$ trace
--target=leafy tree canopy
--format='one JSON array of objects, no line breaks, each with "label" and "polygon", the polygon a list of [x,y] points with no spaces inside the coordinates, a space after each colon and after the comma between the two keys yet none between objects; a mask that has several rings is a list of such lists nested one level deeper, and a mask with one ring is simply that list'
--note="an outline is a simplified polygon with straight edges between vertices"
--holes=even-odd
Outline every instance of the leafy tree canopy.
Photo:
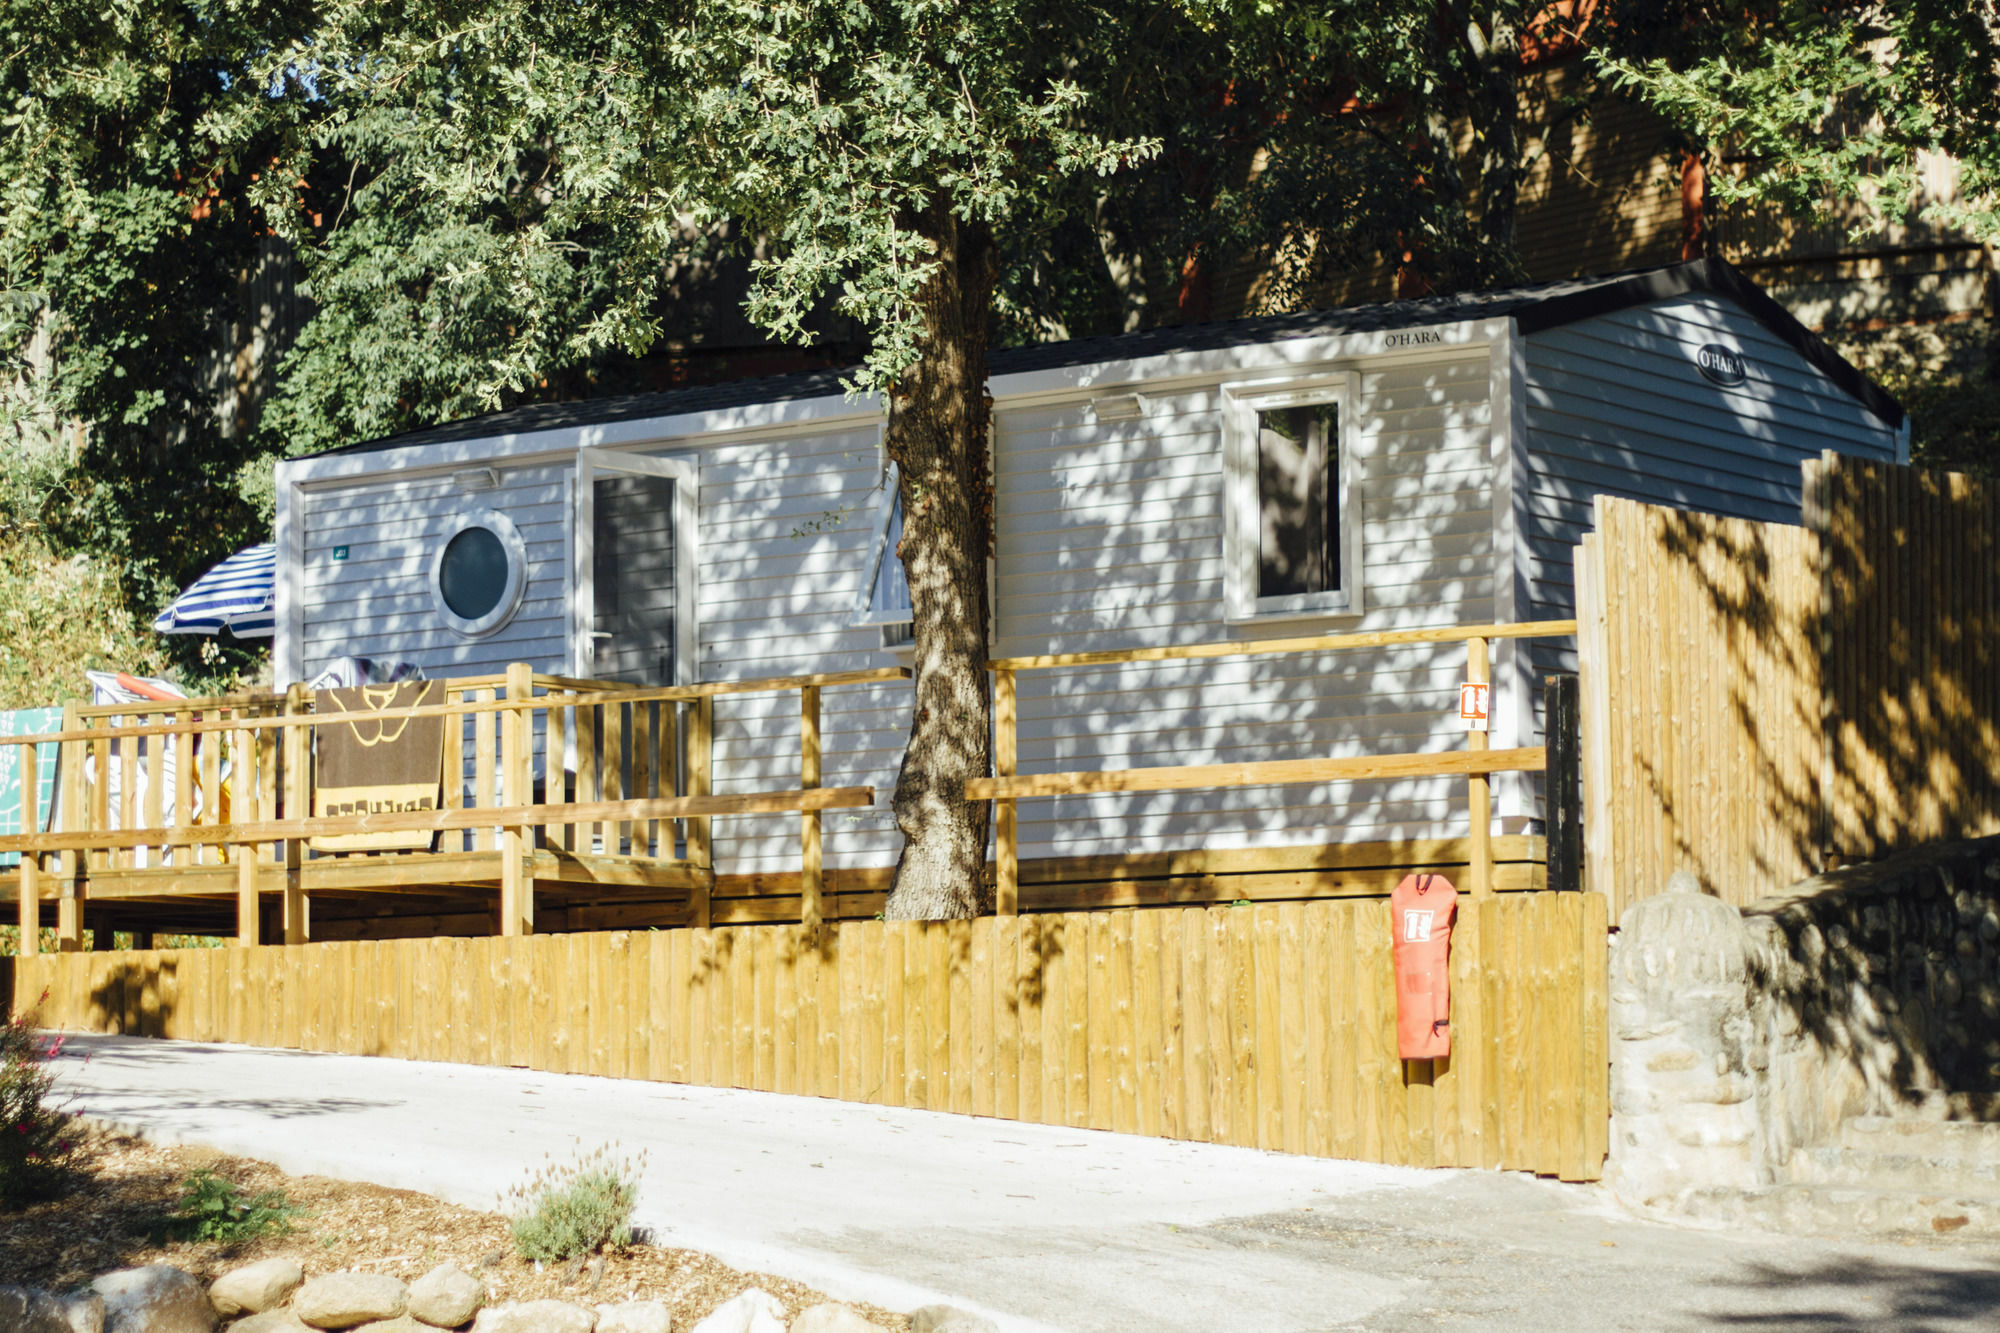
[{"label": "leafy tree canopy", "polygon": [[0,337],[14,353],[16,382],[3,400],[7,423],[25,452],[57,453],[53,485],[12,493],[13,522],[46,528],[69,545],[122,553],[136,581],[162,590],[233,548],[248,520],[237,477],[249,454],[241,437],[229,439],[218,410],[230,367],[218,364],[218,322],[237,316],[237,277],[267,229],[263,208],[295,187],[271,169],[286,133],[279,89],[247,77],[253,57],[301,31],[298,11],[239,3],[154,3],[103,5],[41,2],[0,5],[0,93],[8,110],[0,130]]},{"label": "leafy tree canopy", "polygon": [[[1866,4],[1827,4],[1814,0],[1785,0],[1781,3],[1688,7],[1675,51],[1646,57],[1600,52],[1599,64],[1609,75],[1707,142],[1748,163],[1744,173],[1711,176],[1711,186],[1724,201],[1768,201],[1867,233],[1917,214],[1934,224],[1961,230],[1989,244],[2000,240],[2000,8],[1991,0],[1896,0]],[[1929,190],[1927,158],[1934,155],[1957,165],[1955,190]]]}]

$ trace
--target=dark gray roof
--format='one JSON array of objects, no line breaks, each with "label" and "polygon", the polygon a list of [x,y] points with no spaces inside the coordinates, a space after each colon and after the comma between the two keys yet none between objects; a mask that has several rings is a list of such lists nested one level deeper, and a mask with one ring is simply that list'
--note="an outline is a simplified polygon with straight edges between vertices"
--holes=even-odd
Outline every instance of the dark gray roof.
[{"label": "dark gray roof", "polygon": [[[1165,327],[1134,333],[997,350],[989,357],[989,374],[995,376],[1319,336],[1402,329],[1511,315],[1524,335],[1688,292],[1714,292],[1732,298],[1891,427],[1901,424],[1905,411],[1897,401],[1828,346],[1737,270],[1720,260],[1699,260],[1663,267],[1425,299]],[[853,373],[852,367],[750,379],[685,389],[563,403],[532,404],[329,451],[333,453],[361,452],[661,417],[754,404],[833,396],[842,393],[841,381]]]}]

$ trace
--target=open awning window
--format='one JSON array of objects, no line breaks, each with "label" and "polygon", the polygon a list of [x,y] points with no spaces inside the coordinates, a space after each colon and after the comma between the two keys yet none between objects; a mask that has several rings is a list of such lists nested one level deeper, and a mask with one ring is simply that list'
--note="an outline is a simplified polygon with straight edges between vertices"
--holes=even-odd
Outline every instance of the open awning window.
[{"label": "open awning window", "polygon": [[866,580],[852,623],[856,625],[906,625],[912,621],[912,601],[903,566],[896,553],[902,530],[902,513],[896,468],[893,464],[887,469],[882,497],[878,505],[875,534]]}]

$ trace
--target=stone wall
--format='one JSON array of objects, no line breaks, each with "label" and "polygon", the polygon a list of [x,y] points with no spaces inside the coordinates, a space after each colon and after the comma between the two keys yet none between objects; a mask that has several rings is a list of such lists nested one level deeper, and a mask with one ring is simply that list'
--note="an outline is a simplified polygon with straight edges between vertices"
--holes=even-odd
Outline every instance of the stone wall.
[{"label": "stone wall", "polygon": [[2000,837],[1923,848],[1895,858],[1816,877],[1741,911],[1701,892],[1691,875],[1677,874],[1665,893],[1636,903],[1620,921],[1611,966],[1612,1134],[1607,1179],[1628,1203],[1671,1206],[1695,1190],[1764,1187],[1788,1182],[1796,1150],[1827,1142],[1851,1116],[1882,1115],[1920,1119],[2000,1119]]}]

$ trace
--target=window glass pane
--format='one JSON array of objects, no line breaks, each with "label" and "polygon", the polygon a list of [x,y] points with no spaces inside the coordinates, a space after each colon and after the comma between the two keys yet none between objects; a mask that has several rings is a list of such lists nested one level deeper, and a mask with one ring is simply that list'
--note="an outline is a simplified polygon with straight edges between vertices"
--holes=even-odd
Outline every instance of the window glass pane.
[{"label": "window glass pane", "polygon": [[439,569],[440,592],[446,605],[455,614],[467,620],[478,620],[489,614],[499,605],[506,588],[509,572],[507,552],[499,536],[485,527],[470,527],[455,535],[447,545]]},{"label": "window glass pane", "polygon": [[870,599],[871,618],[880,623],[888,623],[897,618],[906,620],[912,615],[912,603],[905,570],[897,554],[902,532],[902,513],[899,493],[893,501]]},{"label": "window glass pane", "polygon": [[1259,597],[1274,597],[1335,591],[1340,587],[1336,407],[1333,403],[1260,411],[1257,415],[1259,514]]}]

